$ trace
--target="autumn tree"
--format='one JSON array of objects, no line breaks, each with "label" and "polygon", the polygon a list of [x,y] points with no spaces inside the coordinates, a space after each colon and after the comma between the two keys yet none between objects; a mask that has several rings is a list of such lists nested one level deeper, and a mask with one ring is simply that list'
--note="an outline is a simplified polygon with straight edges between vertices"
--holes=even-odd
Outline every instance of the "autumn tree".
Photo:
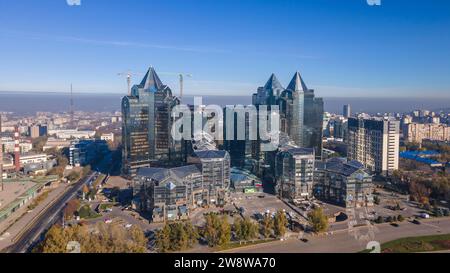
[{"label": "autumn tree", "polygon": [[323,209],[319,207],[317,207],[312,211],[308,214],[308,218],[310,225],[311,225],[314,232],[318,233],[326,231],[328,228],[328,220],[327,216],[323,213]]},{"label": "autumn tree", "polygon": [[286,231],[286,227],[288,223],[285,212],[281,211],[279,211],[275,214],[273,223],[274,222],[273,226],[274,228],[274,232],[277,237],[282,237],[285,235]]},{"label": "autumn tree", "polygon": [[75,213],[76,212],[77,212],[80,206],[80,201],[77,199],[71,199],[67,204],[64,210],[64,216],[66,220],[68,220],[72,218]]},{"label": "autumn tree", "polygon": [[261,225],[261,232],[264,237],[265,238],[269,238],[271,235],[273,226],[273,222],[272,218],[269,214],[265,214],[262,220]]},{"label": "autumn tree", "polygon": [[258,225],[255,223],[249,218],[241,219],[242,218],[237,218],[234,223],[233,227],[235,234],[237,240],[242,241],[247,241],[253,239],[255,239],[258,235]]},{"label": "autumn tree", "polygon": [[212,247],[218,246],[222,246],[226,244],[230,241],[231,237],[231,227],[226,216],[219,217],[215,214],[209,214],[205,216],[206,222],[204,228],[204,236],[207,241],[209,246]]}]

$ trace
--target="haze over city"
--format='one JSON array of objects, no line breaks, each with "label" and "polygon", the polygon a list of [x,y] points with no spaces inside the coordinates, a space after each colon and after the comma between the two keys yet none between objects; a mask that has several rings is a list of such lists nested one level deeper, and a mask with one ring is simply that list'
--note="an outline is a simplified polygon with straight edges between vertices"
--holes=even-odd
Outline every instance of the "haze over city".
[{"label": "haze over city", "polygon": [[[157,68],[164,82],[174,87],[178,84],[176,77],[164,73],[191,73],[193,77],[185,80],[186,95],[241,95],[251,93],[272,73],[276,73],[283,85],[287,84],[293,72],[300,71],[311,87],[324,97],[422,97],[426,94],[435,97],[450,97],[450,57],[448,51],[450,44],[450,3],[443,1],[384,0],[380,6],[369,6],[365,0],[347,1],[264,1],[258,0],[232,1],[145,1],[135,0],[127,1],[83,0],[80,6],[70,6],[64,1],[45,0],[41,1],[1,1],[0,6],[0,57],[2,61],[0,68],[0,91],[38,91],[67,92],[72,82],[78,92],[123,94],[126,89],[125,80],[116,74],[128,70],[144,73],[149,64]],[[142,75],[134,78],[137,82]]]}]

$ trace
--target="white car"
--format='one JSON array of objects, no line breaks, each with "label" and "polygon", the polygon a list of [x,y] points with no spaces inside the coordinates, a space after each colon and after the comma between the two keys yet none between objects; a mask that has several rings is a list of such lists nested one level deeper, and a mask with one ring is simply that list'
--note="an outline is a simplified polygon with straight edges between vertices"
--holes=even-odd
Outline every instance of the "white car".
[{"label": "white car", "polygon": [[106,219],[104,222],[107,224],[111,224],[112,222],[112,220],[110,219]]},{"label": "white car", "polygon": [[134,225],[130,224],[126,224],[125,227],[126,228],[128,229],[132,227]]}]

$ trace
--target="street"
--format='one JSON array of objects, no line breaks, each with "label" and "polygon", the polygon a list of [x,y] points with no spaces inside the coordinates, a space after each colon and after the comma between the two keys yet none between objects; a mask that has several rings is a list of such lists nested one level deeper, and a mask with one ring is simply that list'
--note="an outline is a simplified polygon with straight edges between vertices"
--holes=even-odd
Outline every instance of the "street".
[{"label": "street", "polygon": [[[284,241],[277,241],[272,243],[262,244],[226,251],[228,253],[353,253],[361,251],[365,249],[368,241],[358,240],[347,230],[343,230],[327,236],[308,236],[309,241],[305,243],[297,239],[291,239]],[[408,222],[399,223],[399,227],[395,227],[388,224],[376,225],[375,235],[374,240],[381,244],[390,241],[401,238],[427,235],[446,234],[450,233],[450,218],[439,218],[441,219],[423,220],[422,224],[418,225]]]},{"label": "street", "polygon": [[32,224],[25,230],[22,233],[17,239],[16,237],[16,243],[6,249],[6,252],[11,253],[24,253],[29,251],[32,246],[38,241],[39,237],[55,223],[58,219],[58,214],[60,214],[65,205],[70,199],[74,198],[77,193],[82,187],[85,183],[90,183],[93,178],[97,173],[93,173],[76,184],[75,184],[69,189],[56,201],[46,210],[34,220]]}]

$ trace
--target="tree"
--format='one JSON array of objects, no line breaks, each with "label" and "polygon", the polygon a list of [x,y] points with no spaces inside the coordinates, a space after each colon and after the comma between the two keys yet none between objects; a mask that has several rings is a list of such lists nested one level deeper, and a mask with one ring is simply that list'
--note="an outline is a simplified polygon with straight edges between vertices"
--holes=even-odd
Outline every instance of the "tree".
[{"label": "tree", "polygon": [[158,250],[158,251],[163,253],[169,251],[170,247],[170,235],[171,231],[170,230],[170,226],[166,224],[163,228],[163,229],[156,231],[155,237],[156,239],[156,246]]},{"label": "tree", "polygon": [[72,218],[75,213],[76,212],[78,211],[80,204],[79,200],[77,199],[71,199],[67,204],[64,210],[64,216],[66,220],[68,220]]},{"label": "tree", "polygon": [[234,223],[233,230],[234,228],[235,235],[237,240],[242,241],[247,241],[256,238],[258,235],[258,225],[251,220],[252,219],[246,218],[242,220],[241,218],[237,218]]},{"label": "tree", "polygon": [[399,222],[403,222],[405,220],[403,216],[404,215],[398,215],[397,219]]},{"label": "tree", "polygon": [[80,173],[76,172],[77,171],[72,171],[67,177],[68,180],[72,182],[73,182],[77,181],[80,177]]},{"label": "tree", "polygon": [[273,225],[273,221],[270,215],[269,214],[265,214],[262,220],[261,228],[261,232],[264,237],[265,238],[269,238],[272,232]]},{"label": "tree", "polygon": [[39,248],[38,252],[47,253],[65,253],[67,248],[67,245],[69,241],[69,239],[60,225],[53,225],[47,233],[44,240],[42,244]]},{"label": "tree", "polygon": [[222,246],[226,244],[230,241],[231,237],[231,226],[228,222],[228,219],[224,216],[220,218],[215,214],[207,214],[205,217],[206,222],[204,228],[204,236],[208,243],[210,247]]},{"label": "tree", "polygon": [[274,232],[277,237],[282,237],[285,235],[286,231],[286,227],[288,223],[288,221],[286,217],[286,215],[283,211],[279,211],[275,214],[274,221]]},{"label": "tree", "polygon": [[75,226],[64,228],[57,225],[52,226],[41,244],[37,247],[36,252],[51,253],[67,253],[67,242],[74,241],[80,243],[81,251],[83,253],[146,253],[147,241],[142,230],[136,226],[128,230],[119,225],[107,225],[101,222],[94,226],[94,230],[89,230],[87,227]]},{"label": "tree", "polygon": [[323,213],[323,209],[319,207],[317,207],[312,211],[308,214],[308,218],[314,232],[318,233],[326,231],[328,228],[328,220],[327,216]]}]

